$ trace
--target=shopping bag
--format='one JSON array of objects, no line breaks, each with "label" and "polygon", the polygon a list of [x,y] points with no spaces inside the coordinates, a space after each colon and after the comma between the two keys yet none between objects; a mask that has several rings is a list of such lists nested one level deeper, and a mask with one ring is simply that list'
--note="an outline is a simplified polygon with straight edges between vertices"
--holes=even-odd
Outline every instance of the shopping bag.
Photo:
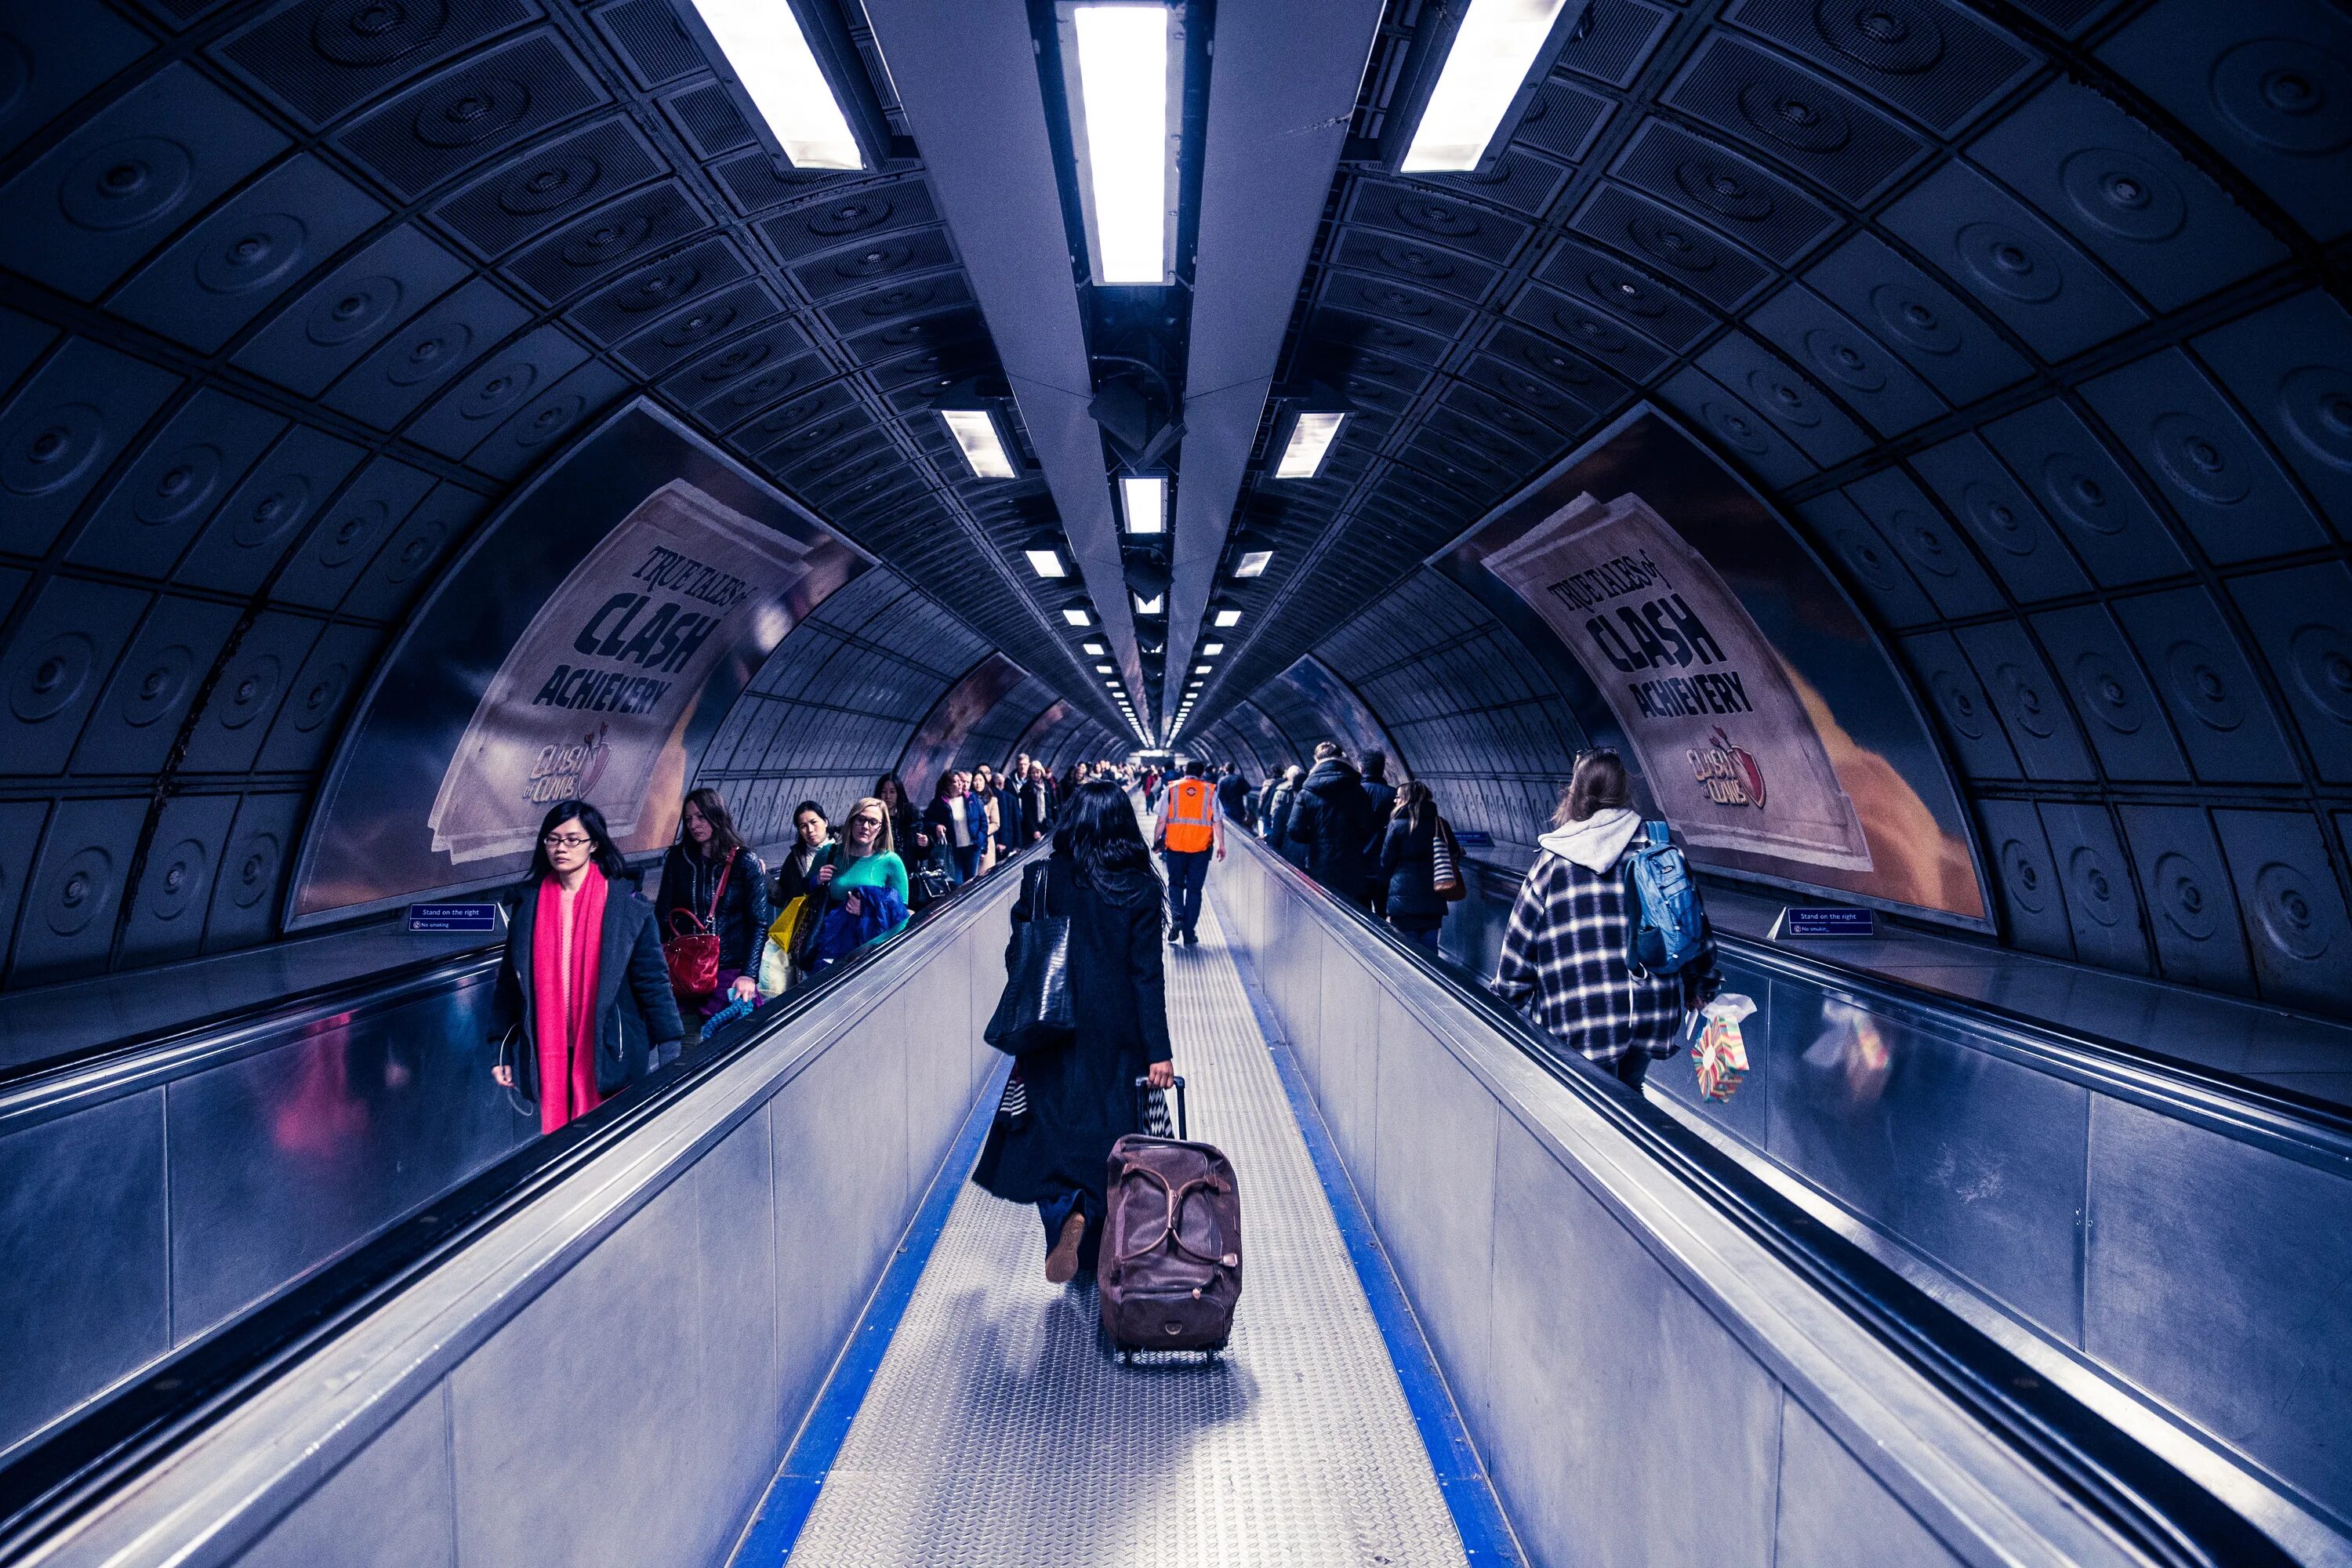
[{"label": "shopping bag", "polygon": [[1734,1095],[1749,1066],[1740,1023],[1756,1011],[1755,1003],[1744,994],[1726,993],[1708,1003],[1699,1011],[1704,1026],[1693,1056],[1699,1090],[1708,1100],[1726,1102]]}]

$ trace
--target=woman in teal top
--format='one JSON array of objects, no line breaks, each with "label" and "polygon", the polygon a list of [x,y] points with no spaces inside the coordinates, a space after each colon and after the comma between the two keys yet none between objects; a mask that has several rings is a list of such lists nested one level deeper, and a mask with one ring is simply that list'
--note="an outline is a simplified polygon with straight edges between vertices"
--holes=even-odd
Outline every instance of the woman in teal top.
[{"label": "woman in teal top", "polygon": [[[908,880],[903,862],[895,851],[888,811],[879,798],[865,797],[855,804],[844,824],[842,842],[831,863],[818,868],[814,880],[824,889],[828,913],[837,910],[853,919],[866,918],[869,900],[879,902],[893,916],[860,946],[880,941],[906,925]],[[877,900],[875,893],[861,894],[860,889],[880,889],[885,895]],[[824,960],[815,968],[830,966]]]}]

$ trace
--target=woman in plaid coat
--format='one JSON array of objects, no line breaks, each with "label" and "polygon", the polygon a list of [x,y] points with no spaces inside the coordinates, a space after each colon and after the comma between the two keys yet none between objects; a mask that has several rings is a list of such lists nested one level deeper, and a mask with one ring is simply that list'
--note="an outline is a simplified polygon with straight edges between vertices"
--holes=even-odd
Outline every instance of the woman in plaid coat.
[{"label": "woman in plaid coat", "polygon": [[1624,856],[1642,828],[1642,818],[1631,806],[1627,773],[1618,753],[1603,750],[1580,756],[1550,831],[1538,840],[1543,852],[1529,870],[1514,906],[1492,990],[1555,1038],[1633,1088],[1641,1086],[1655,1047],[1667,1055],[1686,1015],[1719,985],[1711,933],[1692,963],[1675,975],[1637,975],[1627,963],[1629,910]]}]

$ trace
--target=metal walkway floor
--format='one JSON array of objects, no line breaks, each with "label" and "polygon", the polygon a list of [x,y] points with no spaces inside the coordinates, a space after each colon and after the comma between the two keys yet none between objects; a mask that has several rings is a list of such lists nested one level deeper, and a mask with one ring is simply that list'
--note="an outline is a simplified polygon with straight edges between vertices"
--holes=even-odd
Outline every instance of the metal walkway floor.
[{"label": "metal walkway floor", "polygon": [[1169,1005],[1178,1068],[1189,1080],[1192,1135],[1223,1146],[1241,1174],[1249,1262],[1230,1351],[1212,1366],[1185,1356],[1123,1369],[1097,1349],[1092,1288],[1045,1284],[1036,1214],[966,1185],[789,1559],[795,1568],[885,1564],[959,1568],[1243,1563],[1464,1565],[1466,1557],[1407,1401],[1213,915],[1203,912],[1199,948],[1169,951]]}]

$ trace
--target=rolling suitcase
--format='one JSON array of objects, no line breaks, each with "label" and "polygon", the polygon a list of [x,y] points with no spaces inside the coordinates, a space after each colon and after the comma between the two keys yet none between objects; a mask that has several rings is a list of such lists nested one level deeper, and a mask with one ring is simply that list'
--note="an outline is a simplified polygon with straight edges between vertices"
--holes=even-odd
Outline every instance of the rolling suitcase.
[{"label": "rolling suitcase", "polygon": [[[1224,1153],[1213,1146],[1185,1140],[1184,1079],[1177,1078],[1175,1138],[1129,1133],[1114,1143],[1108,1163],[1106,1221],[1097,1273],[1103,1338],[1127,1362],[1141,1350],[1200,1350],[1213,1359],[1227,1342],[1242,1281],[1241,1215],[1235,1174]],[[1139,1095],[1149,1080],[1136,1079]]]}]

